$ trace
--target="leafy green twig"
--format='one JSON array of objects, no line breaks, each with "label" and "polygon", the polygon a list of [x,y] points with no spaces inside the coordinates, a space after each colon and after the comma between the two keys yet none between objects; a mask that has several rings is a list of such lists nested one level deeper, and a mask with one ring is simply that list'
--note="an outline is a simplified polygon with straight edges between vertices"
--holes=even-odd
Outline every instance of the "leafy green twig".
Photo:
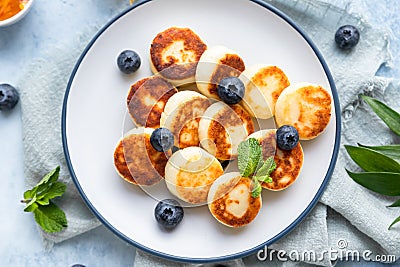
[{"label": "leafy green twig", "polygon": [[[346,170],[348,174],[354,181],[368,189],[377,193],[389,196],[400,196],[400,145],[393,144],[382,146],[369,146],[358,144],[360,146],[344,146],[350,156],[365,172],[355,173]],[[374,98],[363,95],[361,96],[372,109],[395,134],[400,136],[400,114],[383,103]],[[388,206],[389,207],[400,207],[400,199]],[[389,225],[388,229],[400,221],[400,216]]]},{"label": "leafy green twig", "polygon": [[20,202],[26,203],[25,212],[33,212],[34,214],[35,220],[44,231],[51,233],[60,231],[67,226],[67,221],[65,213],[55,204],[51,200],[64,194],[66,190],[66,185],[58,180],[60,168],[58,165],[54,170],[45,175],[39,183],[31,189],[24,192],[24,199]]}]

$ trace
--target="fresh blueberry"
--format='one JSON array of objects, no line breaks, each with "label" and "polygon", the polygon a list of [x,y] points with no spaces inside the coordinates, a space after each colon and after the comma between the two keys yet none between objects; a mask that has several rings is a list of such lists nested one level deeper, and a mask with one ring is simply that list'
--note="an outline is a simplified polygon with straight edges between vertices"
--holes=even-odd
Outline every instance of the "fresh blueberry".
[{"label": "fresh blueberry", "polygon": [[335,36],[335,41],[337,44],[339,48],[347,50],[352,48],[358,44],[360,38],[360,34],[357,28],[351,25],[345,25],[343,26],[342,26],[336,31]]},{"label": "fresh blueberry", "polygon": [[277,129],[276,135],[277,141],[277,145],[280,149],[285,150],[290,150],[294,148],[298,143],[299,141],[299,137],[297,129],[295,127],[288,125],[283,125]]},{"label": "fresh blueberry", "polygon": [[0,110],[10,110],[14,108],[18,102],[19,100],[19,94],[17,90],[12,86],[8,84],[0,84]]},{"label": "fresh blueberry", "polygon": [[85,265],[81,264],[75,264],[70,267],[87,267]]},{"label": "fresh blueberry", "polygon": [[160,152],[165,152],[172,148],[172,147],[174,143],[174,137],[171,131],[166,128],[156,128],[151,135],[150,140],[150,142],[154,149]]},{"label": "fresh blueberry", "polygon": [[130,50],[123,50],[119,55],[117,59],[117,64],[120,71],[126,74],[130,74],[136,72],[139,68],[141,64],[141,60],[139,55],[134,51]]},{"label": "fresh blueberry", "polygon": [[245,91],[245,87],[243,83],[239,78],[232,76],[228,77],[226,77],[222,79],[219,83],[217,87],[217,93],[221,99],[223,101],[228,104],[236,104],[240,102],[244,96]]},{"label": "fresh blueberry", "polygon": [[160,225],[167,229],[172,229],[176,227],[182,220],[184,215],[184,211],[182,207],[180,206],[179,202],[173,199],[165,199],[157,203],[155,208],[154,213],[156,220]]}]

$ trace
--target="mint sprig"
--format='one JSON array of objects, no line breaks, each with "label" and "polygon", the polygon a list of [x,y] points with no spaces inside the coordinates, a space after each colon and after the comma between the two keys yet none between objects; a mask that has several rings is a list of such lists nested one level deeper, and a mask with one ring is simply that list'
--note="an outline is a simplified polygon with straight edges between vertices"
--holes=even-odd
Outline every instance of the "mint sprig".
[{"label": "mint sprig", "polygon": [[64,194],[66,190],[66,185],[58,180],[60,168],[58,165],[54,170],[45,175],[39,183],[31,189],[24,192],[24,200],[20,201],[26,204],[24,211],[27,212],[33,212],[35,220],[44,231],[51,233],[58,232],[68,225],[65,213],[55,204],[51,200]]},{"label": "mint sprig", "polygon": [[238,147],[238,166],[241,176],[246,177],[252,177],[252,197],[257,198],[261,194],[262,188],[261,184],[264,182],[269,183],[273,181],[270,175],[276,168],[276,164],[273,156],[270,157],[265,161],[262,160],[262,147],[258,140],[254,138],[250,138],[246,140],[241,142]]}]

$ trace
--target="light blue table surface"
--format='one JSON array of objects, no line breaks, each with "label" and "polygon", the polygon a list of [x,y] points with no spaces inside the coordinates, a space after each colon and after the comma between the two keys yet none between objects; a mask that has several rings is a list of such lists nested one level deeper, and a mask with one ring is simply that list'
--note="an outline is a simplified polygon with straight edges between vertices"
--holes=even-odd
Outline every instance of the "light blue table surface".
[{"label": "light blue table surface", "polygon": [[[10,112],[0,112],[0,242],[0,266],[71,266],[78,263],[88,266],[132,266],[134,261],[134,248],[120,239],[103,226],[69,240],[56,245],[50,252],[45,250],[32,215],[24,212],[20,200],[25,189],[24,182],[21,115],[20,104]],[[78,38],[80,29],[86,25],[103,25],[110,19],[129,6],[129,0],[88,0],[78,1],[56,0],[49,1],[41,0],[35,0],[33,7],[26,17],[16,24],[5,28],[0,28],[0,83],[16,84],[19,79],[23,78],[21,72],[29,62],[40,56],[53,47],[67,41],[74,42],[74,38]],[[400,6],[398,0],[352,0],[349,9],[363,14],[371,24],[380,27],[391,29],[394,34],[392,39],[391,48],[394,59],[392,68],[383,67],[379,72],[380,75],[400,79],[400,34]],[[332,0],[339,5],[344,6],[345,1]]]}]

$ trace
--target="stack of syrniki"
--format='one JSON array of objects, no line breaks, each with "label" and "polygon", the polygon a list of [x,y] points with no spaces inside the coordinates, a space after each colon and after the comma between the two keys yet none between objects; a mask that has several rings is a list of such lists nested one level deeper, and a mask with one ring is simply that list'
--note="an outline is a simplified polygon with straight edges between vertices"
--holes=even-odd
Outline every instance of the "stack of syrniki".
[{"label": "stack of syrniki", "polygon": [[[276,147],[276,129],[260,129],[256,133],[257,119],[275,119],[277,126],[290,125],[296,127],[301,140],[313,139],[322,133],[329,123],[331,114],[331,94],[321,86],[309,83],[291,83],[283,70],[276,65],[258,64],[246,68],[243,58],[235,50],[219,45],[208,47],[194,31],[187,28],[171,27],[157,34],[151,43],[149,56],[151,69],[154,75],[135,82],[128,91],[127,102],[128,111],[134,123],[139,127],[129,132],[119,141],[114,153],[114,164],[120,176],[129,182],[139,185],[152,185],[164,179],[169,191],[179,199],[192,204],[208,204],[211,213],[220,222],[227,226],[236,227],[248,224],[255,218],[261,208],[261,196],[255,197],[251,195],[251,178],[241,177],[238,172],[224,172],[221,162],[230,160],[233,165],[238,155],[238,147],[241,142],[249,138],[256,138],[261,145],[263,158],[273,157],[278,167],[271,173],[272,183],[262,183],[262,187],[274,191],[285,189],[292,184],[299,176],[304,159],[301,143],[289,151]],[[243,83],[245,90],[243,100],[233,105],[222,102],[218,94],[218,85],[224,77],[236,77]],[[148,139],[153,130],[160,127],[167,128],[173,134],[176,151],[159,152],[153,149]]]}]

